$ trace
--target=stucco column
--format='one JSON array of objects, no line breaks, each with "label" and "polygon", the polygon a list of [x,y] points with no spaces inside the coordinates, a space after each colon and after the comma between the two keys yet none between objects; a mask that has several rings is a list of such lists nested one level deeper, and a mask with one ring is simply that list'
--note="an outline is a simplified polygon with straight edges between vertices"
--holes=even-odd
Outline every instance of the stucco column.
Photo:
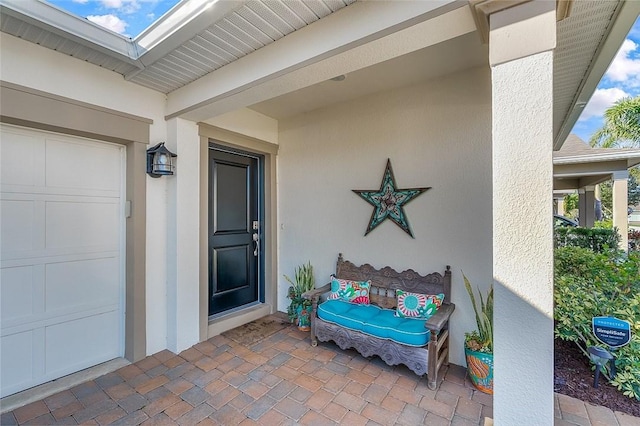
[{"label": "stucco column", "polygon": [[595,186],[587,186],[578,190],[579,198],[579,225],[583,227],[591,228],[594,226],[595,218]]},{"label": "stucco column", "polygon": [[167,194],[168,224],[167,259],[167,348],[176,353],[188,348],[199,341],[200,326],[199,321],[200,266],[199,262],[200,203],[200,139],[196,123],[177,118],[167,121],[167,148],[178,154],[175,175],[168,178]]},{"label": "stucco column", "polygon": [[553,170],[552,157],[553,53],[556,23],[555,1],[532,1],[490,15],[489,49],[492,72],[493,224],[493,265],[495,300],[494,315],[494,420],[498,425],[550,425],[554,423],[553,380],[553,271],[552,182]]},{"label": "stucco column", "polygon": [[625,251],[628,250],[628,176],[628,170],[618,171],[613,173],[612,203],[613,203],[613,226],[618,228],[619,233],[621,237],[620,244],[620,248]]},{"label": "stucco column", "polygon": [[565,209],[564,200],[564,196],[560,196],[562,197],[557,198],[557,204],[556,202],[557,210],[557,214],[563,216],[565,215]]}]

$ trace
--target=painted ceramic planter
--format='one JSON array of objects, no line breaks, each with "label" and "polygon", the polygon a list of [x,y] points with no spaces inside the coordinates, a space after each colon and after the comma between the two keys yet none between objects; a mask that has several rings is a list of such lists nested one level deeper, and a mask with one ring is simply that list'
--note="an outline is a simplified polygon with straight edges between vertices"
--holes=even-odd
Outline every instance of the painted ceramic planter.
[{"label": "painted ceramic planter", "polygon": [[304,305],[299,305],[297,311],[297,321],[298,329],[302,331],[310,331],[310,311],[311,311],[310,307],[302,306]]},{"label": "painted ceramic planter", "polygon": [[467,365],[467,371],[472,382],[477,389],[485,393],[493,395],[493,354],[491,353],[478,352],[465,348],[465,353]]}]

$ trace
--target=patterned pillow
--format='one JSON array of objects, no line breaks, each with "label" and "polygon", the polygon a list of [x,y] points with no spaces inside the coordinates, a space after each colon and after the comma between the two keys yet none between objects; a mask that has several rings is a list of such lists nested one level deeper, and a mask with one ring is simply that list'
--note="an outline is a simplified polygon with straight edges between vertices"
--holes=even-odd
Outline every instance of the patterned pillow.
[{"label": "patterned pillow", "polygon": [[334,299],[338,299],[357,304],[369,304],[369,292],[371,284],[371,281],[356,281],[341,279],[337,278],[335,275],[331,275],[331,292],[328,298],[329,300]]},{"label": "patterned pillow", "polygon": [[408,292],[396,289],[397,307],[395,315],[402,318],[427,319],[434,315],[444,300],[444,294],[430,295]]}]

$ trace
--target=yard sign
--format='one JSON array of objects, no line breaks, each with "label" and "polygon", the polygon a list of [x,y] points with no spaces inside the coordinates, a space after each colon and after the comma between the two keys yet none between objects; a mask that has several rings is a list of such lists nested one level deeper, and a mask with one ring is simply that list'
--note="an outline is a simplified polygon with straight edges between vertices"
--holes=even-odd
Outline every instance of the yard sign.
[{"label": "yard sign", "polygon": [[612,348],[618,348],[624,346],[630,342],[631,335],[630,322],[613,317],[600,316],[602,317],[592,317],[592,327],[593,333],[598,340]]}]

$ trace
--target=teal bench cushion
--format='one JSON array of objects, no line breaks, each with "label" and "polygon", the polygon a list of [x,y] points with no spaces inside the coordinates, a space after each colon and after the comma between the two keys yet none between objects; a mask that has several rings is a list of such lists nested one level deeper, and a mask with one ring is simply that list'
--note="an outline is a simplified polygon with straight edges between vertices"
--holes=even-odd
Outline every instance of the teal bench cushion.
[{"label": "teal bench cushion", "polygon": [[399,318],[394,315],[395,310],[385,309],[372,305],[365,305],[355,304],[340,300],[328,300],[317,306],[318,317],[325,321],[339,325],[352,330],[356,330],[383,339],[387,339],[410,346],[424,346],[429,342],[430,331],[424,327],[426,320]]}]

